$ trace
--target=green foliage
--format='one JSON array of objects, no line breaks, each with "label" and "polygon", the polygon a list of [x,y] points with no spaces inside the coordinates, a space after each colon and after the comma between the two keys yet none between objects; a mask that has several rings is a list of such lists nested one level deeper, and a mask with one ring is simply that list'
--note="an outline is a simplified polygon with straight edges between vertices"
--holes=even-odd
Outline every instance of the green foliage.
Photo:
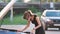
[{"label": "green foliage", "polygon": [[17,2],[22,2],[22,0],[17,0]]},{"label": "green foliage", "polygon": [[40,16],[42,12],[38,9],[36,8],[38,7],[32,6],[31,6],[27,9],[30,10],[34,13],[35,13],[39,16]]},{"label": "green foliage", "polygon": [[[27,24],[27,21],[23,19],[23,15],[21,14],[17,15],[14,15],[13,20],[13,22],[10,21],[10,17],[7,17],[2,20],[4,21],[0,21],[0,24],[5,25],[18,25],[22,24],[20,25],[24,24],[23,25]],[[40,18],[41,14],[40,12],[39,12],[36,13]]]},{"label": "green foliage", "polygon": [[35,13],[38,12],[40,12],[40,10],[33,6],[29,7],[28,10],[30,10]]},{"label": "green foliage", "polygon": [[15,25],[26,24],[27,22],[28,21],[24,20],[22,15],[15,15],[13,18],[13,22],[10,21],[10,17],[4,18],[2,24],[3,25]]},{"label": "green foliage", "polygon": [[7,0],[5,1],[10,2],[12,0]]}]

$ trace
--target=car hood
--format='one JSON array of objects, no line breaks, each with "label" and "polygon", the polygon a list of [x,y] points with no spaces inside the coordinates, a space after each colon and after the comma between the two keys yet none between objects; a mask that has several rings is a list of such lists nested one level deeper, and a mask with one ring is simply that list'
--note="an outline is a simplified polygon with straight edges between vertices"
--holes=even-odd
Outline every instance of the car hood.
[{"label": "car hood", "polygon": [[44,18],[51,19],[60,19],[60,17],[46,17]]}]

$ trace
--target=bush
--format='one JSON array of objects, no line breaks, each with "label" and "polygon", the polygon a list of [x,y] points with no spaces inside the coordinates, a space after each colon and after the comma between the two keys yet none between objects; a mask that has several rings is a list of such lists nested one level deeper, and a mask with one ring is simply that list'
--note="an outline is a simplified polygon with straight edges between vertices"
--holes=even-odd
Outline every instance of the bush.
[{"label": "bush", "polygon": [[31,6],[27,9],[30,10],[35,13],[38,12],[40,12],[39,8],[38,10],[37,7]]}]

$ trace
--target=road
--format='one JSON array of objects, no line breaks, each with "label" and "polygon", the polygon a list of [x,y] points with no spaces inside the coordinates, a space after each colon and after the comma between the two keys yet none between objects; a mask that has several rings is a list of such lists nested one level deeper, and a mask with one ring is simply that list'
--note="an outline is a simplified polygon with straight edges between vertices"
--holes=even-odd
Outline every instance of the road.
[{"label": "road", "polygon": [[46,34],[60,34],[60,31],[45,31]]}]

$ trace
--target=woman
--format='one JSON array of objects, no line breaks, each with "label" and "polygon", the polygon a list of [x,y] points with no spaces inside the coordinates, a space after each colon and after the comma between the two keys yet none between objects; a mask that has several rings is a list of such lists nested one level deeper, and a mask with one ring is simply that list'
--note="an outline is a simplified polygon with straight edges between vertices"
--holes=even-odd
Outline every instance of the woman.
[{"label": "woman", "polygon": [[25,11],[24,16],[24,20],[25,18],[28,22],[27,26],[21,31],[23,31],[29,27],[30,23],[31,20],[31,23],[35,24],[35,27],[32,29],[35,30],[35,34],[45,34],[45,32],[43,28],[41,21],[40,23],[40,18],[36,15],[35,15],[29,10],[27,11]]}]

